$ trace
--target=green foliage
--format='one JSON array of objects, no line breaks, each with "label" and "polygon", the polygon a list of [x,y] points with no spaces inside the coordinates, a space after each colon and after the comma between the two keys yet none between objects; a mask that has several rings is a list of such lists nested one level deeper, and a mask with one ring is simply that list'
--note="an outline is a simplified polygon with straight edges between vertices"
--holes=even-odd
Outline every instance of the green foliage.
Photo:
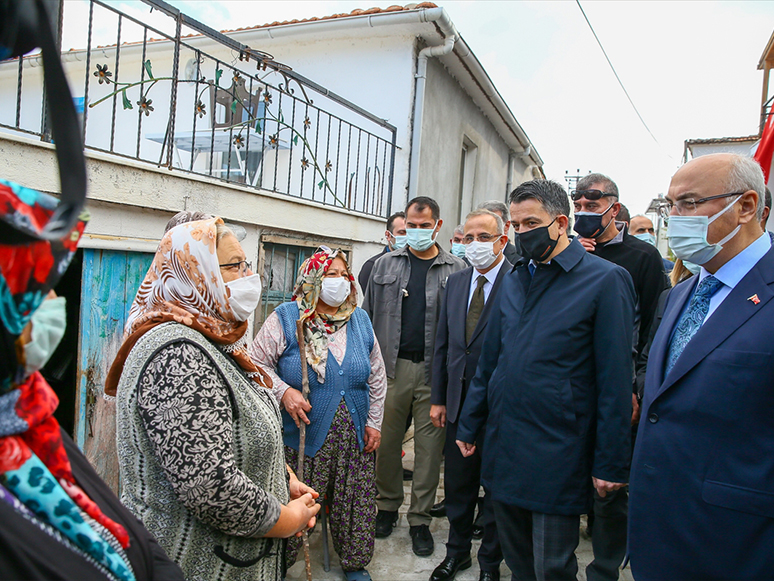
[{"label": "green foliage", "polygon": [[145,61],[144,66],[145,69],[150,79],[154,79],[153,73],[152,72],[151,63],[150,59],[149,59]]},{"label": "green foliage", "polygon": [[223,73],[223,70],[221,69],[217,69],[215,75],[215,84],[217,85],[219,84],[219,80],[221,77]]},{"label": "green foliage", "polygon": [[133,109],[133,107],[126,93],[126,89],[125,89],[121,91],[122,95],[123,105],[123,109],[125,110],[129,109]]}]

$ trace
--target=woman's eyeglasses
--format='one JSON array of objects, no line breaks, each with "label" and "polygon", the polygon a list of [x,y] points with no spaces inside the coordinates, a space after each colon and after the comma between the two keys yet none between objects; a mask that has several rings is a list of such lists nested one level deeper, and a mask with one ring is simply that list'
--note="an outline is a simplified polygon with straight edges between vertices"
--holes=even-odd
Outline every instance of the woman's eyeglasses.
[{"label": "woman's eyeglasses", "polygon": [[252,263],[246,260],[241,261],[232,263],[224,264],[219,264],[220,268],[228,269],[239,273],[244,276],[252,267]]}]

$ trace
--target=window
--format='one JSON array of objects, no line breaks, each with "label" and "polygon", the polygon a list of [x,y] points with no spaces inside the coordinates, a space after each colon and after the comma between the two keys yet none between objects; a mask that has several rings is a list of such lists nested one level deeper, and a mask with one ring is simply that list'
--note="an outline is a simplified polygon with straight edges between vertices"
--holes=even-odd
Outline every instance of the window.
[{"label": "window", "polygon": [[465,217],[473,208],[473,195],[478,148],[471,140],[463,136],[460,165],[459,198],[459,214],[457,223],[462,223]]}]

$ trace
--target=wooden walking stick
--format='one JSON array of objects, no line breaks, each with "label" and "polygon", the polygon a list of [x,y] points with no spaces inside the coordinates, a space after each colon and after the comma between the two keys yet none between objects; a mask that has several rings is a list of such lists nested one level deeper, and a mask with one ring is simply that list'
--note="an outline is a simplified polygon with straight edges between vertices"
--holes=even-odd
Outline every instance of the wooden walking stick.
[{"label": "wooden walking stick", "polygon": [[[302,394],[305,401],[308,401],[309,395],[309,383],[307,369],[303,320],[300,316],[297,322],[297,340],[299,347],[301,363],[302,387]],[[303,482],[304,480],[304,463],[305,453],[306,423],[299,419],[300,433],[298,465],[298,475]],[[312,581],[312,577],[309,542],[307,531],[303,530],[302,535],[307,581]]]}]

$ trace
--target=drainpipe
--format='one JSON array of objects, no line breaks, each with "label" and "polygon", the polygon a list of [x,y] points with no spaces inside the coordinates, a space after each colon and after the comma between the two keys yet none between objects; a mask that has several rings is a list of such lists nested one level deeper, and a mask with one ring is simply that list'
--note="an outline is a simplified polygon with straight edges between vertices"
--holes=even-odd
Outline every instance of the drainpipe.
[{"label": "drainpipe", "polygon": [[[448,54],[452,51],[459,35],[444,9],[440,9],[442,12],[439,18],[435,13],[427,21],[435,21],[445,36],[443,45],[423,48],[418,55],[414,107],[409,176],[408,200],[417,196],[421,139],[427,65],[428,59]],[[427,10],[422,13],[435,12],[435,10]]]},{"label": "drainpipe", "polygon": [[509,197],[513,189],[513,181],[512,177],[513,175],[514,163],[517,153],[510,149],[509,153],[507,173],[507,178],[505,196],[505,202],[507,206]]}]

